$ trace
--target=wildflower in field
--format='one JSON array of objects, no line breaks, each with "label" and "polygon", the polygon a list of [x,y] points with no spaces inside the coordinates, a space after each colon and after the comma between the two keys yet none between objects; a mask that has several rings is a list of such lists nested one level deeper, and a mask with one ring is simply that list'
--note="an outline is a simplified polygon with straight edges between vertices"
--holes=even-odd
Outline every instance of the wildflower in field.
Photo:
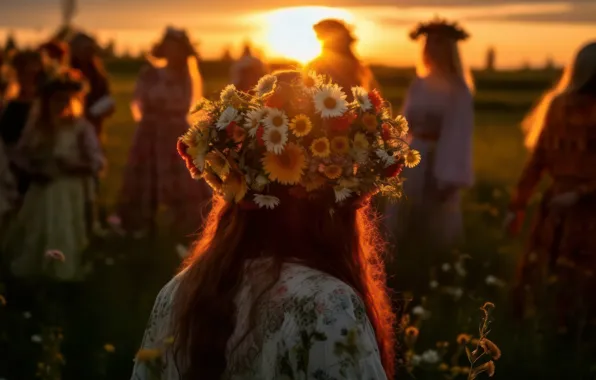
[{"label": "wildflower in field", "polygon": [[449,342],[445,341],[440,341],[436,343],[436,347],[441,350],[446,350],[449,346]]},{"label": "wildflower in field", "polygon": [[46,257],[50,259],[58,261],[63,262],[66,260],[64,253],[58,250],[47,250],[45,253],[45,257]]},{"label": "wildflower in field", "polygon": [[470,374],[469,378],[470,380],[474,379],[480,374],[486,372],[489,377],[490,377],[494,376],[495,370],[495,365],[493,361],[489,361],[473,369]]},{"label": "wildflower in field", "polygon": [[480,347],[484,350],[484,352],[491,356],[494,360],[498,360],[501,356],[501,351],[496,344],[488,339],[484,338],[482,338],[479,342]]},{"label": "wildflower in field", "polygon": [[115,352],[115,348],[111,343],[110,345],[109,343],[104,345],[104,350],[109,353],[113,353]]},{"label": "wildflower in field", "polygon": [[445,363],[441,363],[438,368],[438,370],[444,372],[449,370],[449,366]]},{"label": "wildflower in field", "polygon": [[434,364],[438,363],[441,359],[437,351],[435,350],[426,350],[421,356],[421,360],[426,363],[430,364]]},{"label": "wildflower in field", "polygon": [[428,314],[428,313],[420,304],[412,309],[412,314],[416,316],[420,317],[424,319]]},{"label": "wildflower in field", "polygon": [[462,259],[454,264],[454,268],[456,272],[459,276],[464,277],[467,275],[467,271],[465,268]]},{"label": "wildflower in field", "polygon": [[459,334],[456,340],[459,345],[466,345],[470,342],[472,338],[471,335],[462,333],[463,334]]},{"label": "wildflower in field", "polygon": [[505,282],[496,277],[492,275],[490,275],[486,277],[485,281],[487,285],[492,286],[503,287],[505,286]]},{"label": "wildflower in field", "polygon": [[0,303],[2,306],[6,306],[7,302],[6,303],[6,298],[2,295],[0,295]]},{"label": "wildflower in field", "polygon": [[439,285],[438,281],[434,280],[433,280],[429,283],[429,287],[432,289],[436,289]]},{"label": "wildflower in field", "polygon": [[35,343],[41,343],[43,340],[41,336],[36,334],[36,335],[31,336],[31,341]]},{"label": "wildflower in field", "polygon": [[408,347],[412,348],[416,342],[419,335],[419,331],[416,327],[412,326],[409,326],[405,331],[405,342]]},{"label": "wildflower in field", "polygon": [[30,319],[32,316],[33,315],[29,312],[25,312],[24,311],[23,316],[26,319]]},{"label": "wildflower in field", "polygon": [[443,272],[449,272],[451,269],[451,265],[449,263],[446,263],[442,264],[441,268]]},{"label": "wildflower in field", "polygon": [[161,358],[162,354],[161,350],[157,349],[142,349],[137,352],[136,356],[136,360],[140,361],[141,362],[150,362],[158,359]]},{"label": "wildflower in field", "polygon": [[455,377],[463,373],[463,368],[459,366],[452,366],[450,370],[452,375]]},{"label": "wildflower in field", "polygon": [[422,360],[422,357],[419,355],[413,355],[411,359],[411,363],[413,366],[417,366],[421,364]]}]

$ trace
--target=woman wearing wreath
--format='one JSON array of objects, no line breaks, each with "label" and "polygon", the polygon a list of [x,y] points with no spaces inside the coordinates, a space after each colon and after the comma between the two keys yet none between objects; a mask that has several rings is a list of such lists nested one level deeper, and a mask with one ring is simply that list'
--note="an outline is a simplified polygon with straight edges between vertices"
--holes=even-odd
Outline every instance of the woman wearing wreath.
[{"label": "woman wearing wreath", "polygon": [[381,98],[359,87],[352,89],[356,99],[349,103],[342,88],[317,75],[290,71],[262,77],[253,96],[237,91],[234,86],[225,87],[218,102],[202,101],[196,108],[193,127],[179,140],[178,149],[194,178],[205,180],[214,190],[214,204],[202,234],[180,272],[158,295],[136,362],[132,378],[145,380],[155,376],[165,379],[282,379],[388,379],[394,375],[394,316],[387,293],[379,237],[370,215],[370,199],[377,191],[388,197],[400,196],[400,173],[403,166],[418,156],[405,144],[401,119],[392,119]]},{"label": "woman wearing wreath", "polygon": [[[450,24],[443,20],[437,19],[428,23],[421,23],[409,36],[414,40],[424,37],[424,44],[416,78],[411,85],[405,99],[404,114],[409,124],[409,134],[412,146],[421,153],[423,160],[421,165],[412,171],[404,185],[404,193],[407,199],[398,206],[391,206],[388,211],[389,216],[387,220],[390,228],[396,232],[398,243],[405,235],[412,242],[418,245],[420,240],[431,241],[431,251],[453,247],[462,238],[463,230],[460,190],[473,184],[472,148],[474,123],[473,98],[474,85],[470,73],[462,63],[457,43],[468,38],[468,34],[456,24]],[[410,238],[413,236],[423,237],[422,239]]]}]

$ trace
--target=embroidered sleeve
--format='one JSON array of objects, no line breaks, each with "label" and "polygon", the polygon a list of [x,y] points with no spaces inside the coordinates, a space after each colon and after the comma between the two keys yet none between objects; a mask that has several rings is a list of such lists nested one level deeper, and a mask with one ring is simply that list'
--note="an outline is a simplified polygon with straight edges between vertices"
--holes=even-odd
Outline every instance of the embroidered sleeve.
[{"label": "embroidered sleeve", "polygon": [[373,329],[367,317],[361,300],[350,290],[339,288],[332,292],[297,300],[296,307],[285,313],[284,321],[281,327],[281,343],[278,348],[277,370],[279,378],[298,379],[334,380],[345,379],[385,380],[386,376],[381,361]]}]

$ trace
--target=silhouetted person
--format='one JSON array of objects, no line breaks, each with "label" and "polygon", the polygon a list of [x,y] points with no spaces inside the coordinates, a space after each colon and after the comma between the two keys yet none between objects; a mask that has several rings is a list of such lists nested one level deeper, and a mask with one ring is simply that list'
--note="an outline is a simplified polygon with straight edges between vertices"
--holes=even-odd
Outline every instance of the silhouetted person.
[{"label": "silhouetted person", "polygon": [[368,90],[378,89],[378,85],[370,69],[365,65],[361,61],[354,53],[353,48],[356,39],[343,21],[331,19],[327,19],[320,22],[313,26],[318,38],[322,44],[322,54],[307,65],[307,69],[316,71],[316,72],[330,77],[343,88],[347,95],[351,93],[350,88],[357,86],[361,86]]}]

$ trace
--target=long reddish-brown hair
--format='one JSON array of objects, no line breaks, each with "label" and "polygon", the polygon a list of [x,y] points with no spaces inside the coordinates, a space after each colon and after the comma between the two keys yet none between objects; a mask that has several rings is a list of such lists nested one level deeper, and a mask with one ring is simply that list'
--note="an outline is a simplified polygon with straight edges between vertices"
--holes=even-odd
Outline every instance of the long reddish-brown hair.
[{"label": "long reddish-brown hair", "polygon": [[193,255],[183,264],[184,272],[175,296],[172,322],[175,339],[174,350],[177,364],[183,379],[205,378],[210,379],[220,378],[227,366],[226,355],[227,342],[236,328],[236,310],[234,300],[239,289],[247,260],[262,257],[271,257],[272,287],[279,277],[283,262],[297,262],[329,274],[351,286],[363,300],[369,318],[374,328],[384,367],[389,379],[394,375],[394,328],[395,316],[392,311],[385,280],[385,272],[380,255],[381,244],[368,198],[340,208],[331,214],[327,205],[311,200],[287,198],[274,210],[258,209],[250,211],[216,197],[201,236],[195,246]]}]

